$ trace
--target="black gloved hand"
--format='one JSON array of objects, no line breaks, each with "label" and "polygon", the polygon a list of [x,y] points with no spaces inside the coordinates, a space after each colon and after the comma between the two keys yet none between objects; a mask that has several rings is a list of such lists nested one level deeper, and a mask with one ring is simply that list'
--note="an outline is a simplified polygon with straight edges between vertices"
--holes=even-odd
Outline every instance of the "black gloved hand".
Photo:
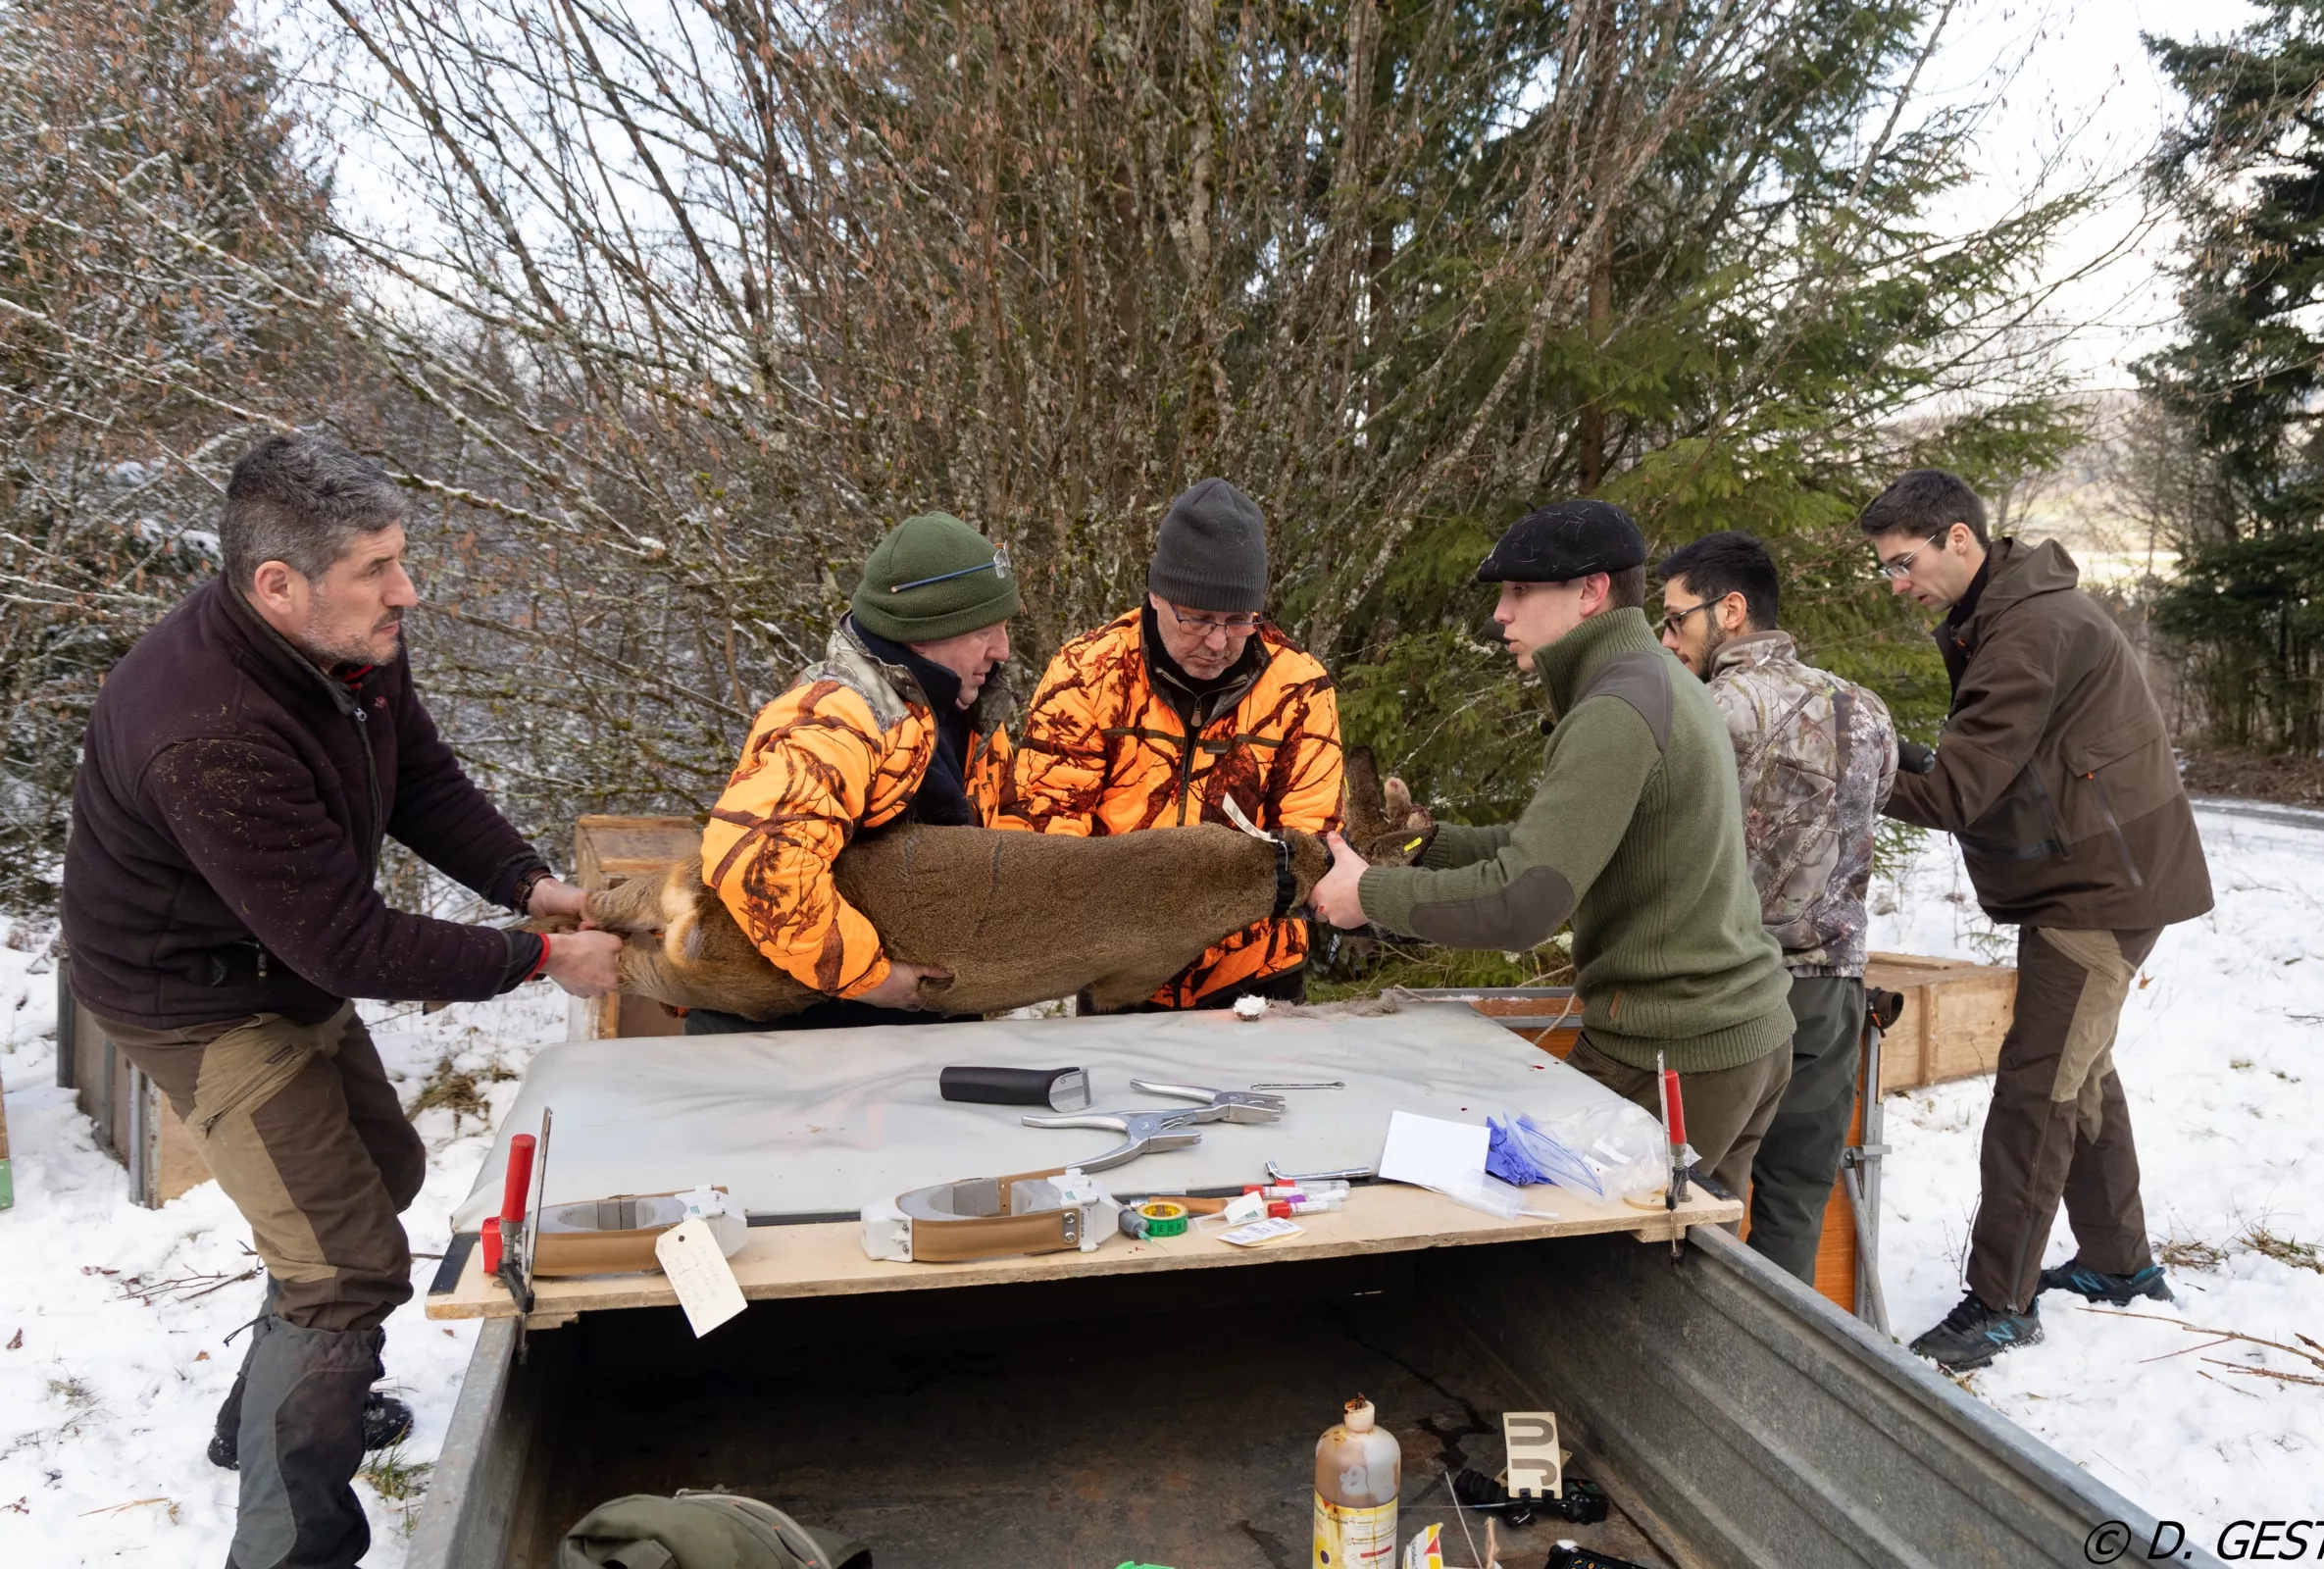
[{"label": "black gloved hand", "polygon": [[1898,769],[1902,772],[1918,775],[1925,775],[1932,772],[1936,764],[1936,749],[1909,740],[1899,739],[1897,743]]}]

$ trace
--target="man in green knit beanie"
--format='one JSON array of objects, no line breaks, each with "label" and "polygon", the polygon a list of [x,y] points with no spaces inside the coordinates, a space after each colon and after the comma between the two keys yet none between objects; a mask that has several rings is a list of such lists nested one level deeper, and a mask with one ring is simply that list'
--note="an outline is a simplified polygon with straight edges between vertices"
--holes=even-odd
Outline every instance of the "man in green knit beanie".
[{"label": "man in green knit beanie", "polygon": [[[985,825],[1008,756],[998,692],[986,681],[1010,654],[1006,624],[1021,603],[1006,552],[955,516],[933,511],[902,522],[872,549],[846,615],[831,634],[825,656],[759,713],[702,837],[703,876],[767,960],[828,999],[783,1021],[786,1030],[927,1020],[950,977],[890,957],[872,923],[837,891],[832,864],[857,833],[904,821],[956,826]],[[739,1016],[696,1009],[686,1018],[689,1035],[760,1028]]]},{"label": "man in green knit beanie", "polygon": [[1788,1085],[1793,1026],[1781,951],[1764,931],[1744,852],[1738,778],[1725,725],[1706,691],[1661,646],[1643,615],[1645,540],[1625,511],[1587,498],[1540,508],[1513,525],[1479,569],[1478,580],[1501,586],[1495,618],[1520,669],[1542,677],[1553,724],[1536,795],[1516,824],[1483,827],[1440,825],[1418,867],[1370,867],[1335,834],[1333,869],[1311,894],[1318,915],[1344,929],[1371,923],[1449,947],[1524,951],[1545,940],[1570,917],[1584,1032],[1568,1062],[1640,1105],[1658,1111],[1654,1072],[1658,1054],[1682,1076],[1688,1135],[1704,1169],[1737,1197],[1744,1194],[1755,1151]]}]

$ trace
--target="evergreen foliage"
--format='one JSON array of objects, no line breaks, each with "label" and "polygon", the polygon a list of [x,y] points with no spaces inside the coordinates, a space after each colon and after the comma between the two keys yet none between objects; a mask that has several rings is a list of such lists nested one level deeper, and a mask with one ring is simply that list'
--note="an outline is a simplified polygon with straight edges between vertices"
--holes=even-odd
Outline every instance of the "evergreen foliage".
[{"label": "evergreen foliage", "polygon": [[2150,37],[2148,48],[2191,105],[2158,153],[2153,179],[2178,208],[2187,228],[2181,341],[2141,367],[2149,394],[2192,432],[2225,504],[2192,511],[2181,520],[2182,572],[2158,598],[2156,626],[2187,648],[2213,740],[2235,747],[2324,751],[2324,335],[2315,308],[2324,302],[2324,128],[2316,99],[2324,83],[2324,5],[2312,0],[2265,0],[2258,21],[2222,42],[2194,44]]}]

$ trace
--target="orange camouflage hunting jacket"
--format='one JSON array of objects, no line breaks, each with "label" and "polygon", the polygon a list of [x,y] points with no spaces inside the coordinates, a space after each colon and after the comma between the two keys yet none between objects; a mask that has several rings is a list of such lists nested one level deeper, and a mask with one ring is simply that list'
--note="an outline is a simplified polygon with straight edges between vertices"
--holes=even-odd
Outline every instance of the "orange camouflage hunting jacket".
[{"label": "orange camouflage hunting jacket", "polygon": [[[1021,725],[1021,736],[990,825],[1063,835],[1098,835],[1201,823],[1230,823],[1220,804],[1229,794],[1259,828],[1324,832],[1340,827],[1342,753],[1334,683],[1323,666],[1269,622],[1253,634],[1260,651],[1258,667],[1241,682],[1203,699],[1204,711],[1184,716],[1157,688],[1143,653],[1144,615],[1136,610],[1065,645],[1050,663]],[[1165,1007],[1190,1007],[1231,988],[1298,969],[1308,954],[1308,930],[1304,920],[1264,920],[1226,937],[1154,993],[1151,1001]]]},{"label": "orange camouflage hunting jacket", "polygon": [[[881,984],[890,969],[878,931],[836,890],[832,864],[857,832],[894,824],[908,812],[935,754],[936,729],[928,701],[910,673],[872,654],[843,624],[832,633],[825,658],[760,712],[703,835],[703,874],[743,931],[771,962],[805,985],[832,995],[851,998]],[[1008,758],[1007,734],[996,725],[980,734],[973,717],[963,783],[981,821],[989,822]]]}]

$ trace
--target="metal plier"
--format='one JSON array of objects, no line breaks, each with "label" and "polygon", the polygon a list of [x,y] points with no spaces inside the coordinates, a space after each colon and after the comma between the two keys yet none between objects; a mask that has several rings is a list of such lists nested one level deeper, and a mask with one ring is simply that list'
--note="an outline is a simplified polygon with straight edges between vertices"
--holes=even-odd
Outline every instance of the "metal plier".
[{"label": "metal plier", "polygon": [[1245,1090],[1224,1090],[1201,1087],[1133,1079],[1132,1087],[1141,1092],[1175,1098],[1205,1102],[1194,1110],[1193,1120],[1202,1123],[1221,1121],[1242,1124],[1274,1123],[1281,1119],[1288,1105],[1283,1095]]},{"label": "metal plier", "polygon": [[1187,1147],[1199,1143],[1202,1135],[1190,1125],[1205,1120],[1204,1108],[1190,1107],[1172,1111],[1143,1110],[1036,1115],[1025,1115],[1021,1120],[1025,1126],[1040,1128],[1094,1128],[1118,1131],[1126,1135],[1123,1143],[1094,1157],[1069,1163],[1086,1174],[1121,1166],[1148,1152]]}]

